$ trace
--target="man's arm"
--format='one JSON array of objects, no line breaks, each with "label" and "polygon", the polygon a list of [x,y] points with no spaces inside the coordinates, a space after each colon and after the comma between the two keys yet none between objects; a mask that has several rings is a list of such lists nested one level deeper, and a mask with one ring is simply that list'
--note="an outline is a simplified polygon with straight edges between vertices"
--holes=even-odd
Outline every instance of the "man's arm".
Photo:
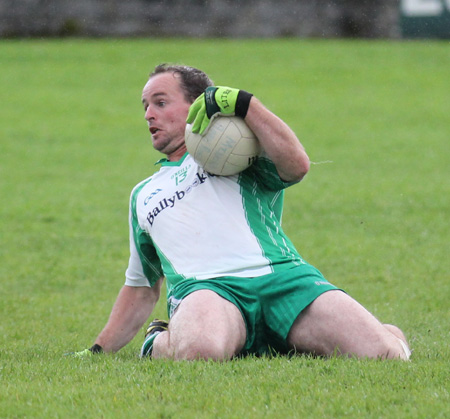
[{"label": "man's arm", "polygon": [[261,145],[266,153],[276,166],[280,178],[287,182],[300,181],[308,171],[310,166],[309,158],[294,132],[290,128],[287,124],[265,107],[258,99],[252,96],[245,120],[247,124],[252,130],[260,141]]},{"label": "man's arm", "polygon": [[131,341],[151,314],[160,296],[160,290],[163,279],[161,277],[153,287],[133,287],[125,285],[120,291],[112,310],[108,321],[104,328],[96,339],[95,344],[100,345],[105,352],[115,352],[119,350]]}]

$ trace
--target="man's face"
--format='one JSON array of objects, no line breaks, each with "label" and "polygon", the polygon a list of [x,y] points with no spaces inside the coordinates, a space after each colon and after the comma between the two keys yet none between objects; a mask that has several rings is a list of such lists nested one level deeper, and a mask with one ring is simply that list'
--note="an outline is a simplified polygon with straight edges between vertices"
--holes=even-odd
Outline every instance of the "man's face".
[{"label": "man's face", "polygon": [[149,79],[142,92],[142,101],[145,111],[145,118],[148,122],[149,130],[152,136],[153,147],[157,150],[169,156],[178,151],[182,156],[185,151],[184,138],[187,114],[191,103],[187,101],[179,83],[179,76],[175,73],[164,73],[158,74]]}]

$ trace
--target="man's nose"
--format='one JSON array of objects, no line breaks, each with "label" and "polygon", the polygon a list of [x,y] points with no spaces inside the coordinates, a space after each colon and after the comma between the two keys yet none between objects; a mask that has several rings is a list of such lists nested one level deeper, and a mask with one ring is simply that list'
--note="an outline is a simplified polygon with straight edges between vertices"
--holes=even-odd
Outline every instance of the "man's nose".
[{"label": "man's nose", "polygon": [[148,107],[147,108],[145,112],[145,119],[150,122],[152,120],[154,120],[154,116],[150,106]]}]

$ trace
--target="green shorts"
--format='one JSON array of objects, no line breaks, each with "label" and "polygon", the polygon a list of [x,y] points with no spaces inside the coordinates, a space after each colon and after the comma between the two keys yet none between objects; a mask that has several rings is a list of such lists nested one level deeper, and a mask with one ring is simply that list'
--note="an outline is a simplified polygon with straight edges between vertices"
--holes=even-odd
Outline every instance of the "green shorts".
[{"label": "green shorts", "polygon": [[232,303],[240,310],[245,321],[247,333],[247,339],[242,354],[255,354],[260,355],[274,350],[285,354],[289,349],[287,343],[287,336],[294,322],[300,313],[320,295],[326,291],[339,289],[324,278],[320,271],[308,264],[303,264],[291,269],[254,278],[224,277],[205,280],[186,280],[179,283],[172,289],[168,302],[168,309],[171,316],[183,298],[195,291],[205,289],[211,290]]}]

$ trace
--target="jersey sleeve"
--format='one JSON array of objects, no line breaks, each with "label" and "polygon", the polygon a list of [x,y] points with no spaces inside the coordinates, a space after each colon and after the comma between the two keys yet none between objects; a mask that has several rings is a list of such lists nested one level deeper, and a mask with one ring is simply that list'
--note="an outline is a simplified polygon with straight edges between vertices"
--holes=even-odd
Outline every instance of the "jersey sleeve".
[{"label": "jersey sleeve", "polygon": [[279,191],[284,189],[298,182],[286,182],[281,179],[279,175],[275,165],[264,152],[245,172],[252,175],[258,182],[262,184],[267,188],[272,191]]},{"label": "jersey sleeve", "polygon": [[148,233],[141,228],[138,220],[136,208],[136,200],[137,192],[133,191],[130,201],[129,226],[130,252],[129,264],[125,274],[126,278],[125,285],[134,286],[153,286],[163,274],[161,263],[152,240]]},{"label": "jersey sleeve", "polygon": [[144,273],[142,264],[134,242],[135,241],[130,240],[130,256],[127,270],[125,276],[126,276],[125,285],[136,287],[145,286],[150,287],[150,283],[148,279]]}]

